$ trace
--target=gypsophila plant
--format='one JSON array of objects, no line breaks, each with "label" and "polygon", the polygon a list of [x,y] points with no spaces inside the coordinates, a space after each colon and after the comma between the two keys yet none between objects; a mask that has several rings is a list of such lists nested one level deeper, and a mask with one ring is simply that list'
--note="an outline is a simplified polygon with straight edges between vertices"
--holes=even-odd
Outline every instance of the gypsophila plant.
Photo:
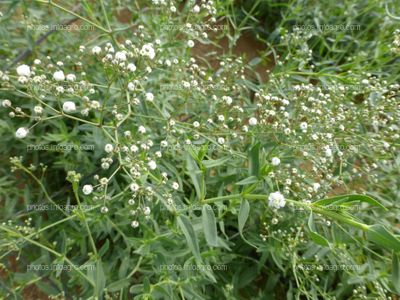
[{"label": "gypsophila plant", "polygon": [[2,43],[0,72],[1,134],[4,140],[0,148],[0,197],[3,209],[0,228],[0,299],[396,299],[400,294],[399,175],[400,106],[398,17],[392,7],[375,1],[330,2],[292,1],[281,5],[269,0],[235,1],[174,1],[170,0],[134,1],[123,0],[69,1],[36,0],[28,2],[0,4],[0,39]]}]

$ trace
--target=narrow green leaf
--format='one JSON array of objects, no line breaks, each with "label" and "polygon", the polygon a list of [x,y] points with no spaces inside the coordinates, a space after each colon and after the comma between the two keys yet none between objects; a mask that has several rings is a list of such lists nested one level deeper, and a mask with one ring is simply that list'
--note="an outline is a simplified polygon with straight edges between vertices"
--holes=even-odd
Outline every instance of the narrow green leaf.
[{"label": "narrow green leaf", "polygon": [[98,252],[98,256],[101,257],[106,253],[109,248],[109,244],[110,244],[108,239],[107,239],[103,246],[102,246]]},{"label": "narrow green leaf", "polygon": [[400,240],[397,238],[382,225],[381,224],[377,224],[375,225],[369,226],[366,232],[367,239],[372,242],[373,242],[378,245],[394,251],[397,253],[400,252]]},{"label": "narrow green leaf", "polygon": [[313,241],[317,244],[323,246],[329,247],[330,245],[328,240],[324,237],[316,232],[315,226],[314,223],[313,214],[311,211],[310,216],[308,221],[308,225],[310,232],[310,236]]},{"label": "narrow green leaf", "polygon": [[333,205],[337,205],[337,206],[345,204],[352,204],[355,202],[363,202],[371,204],[371,205],[379,207],[385,210],[387,210],[387,208],[385,207],[380,203],[374,199],[366,195],[354,194],[350,194],[352,195],[345,195],[337,196],[320,200],[317,201],[312,204],[315,205],[326,206]]},{"label": "narrow green leaf", "polygon": [[211,168],[219,166],[224,164],[232,158],[230,157],[224,157],[219,159],[213,160],[203,160],[202,162],[205,168]]},{"label": "narrow green leaf", "polygon": [[107,291],[112,292],[116,292],[128,286],[129,286],[130,280],[125,278],[123,279],[118,280],[114,282],[113,282],[107,286]]},{"label": "narrow green leaf", "polygon": [[204,146],[203,144],[198,152],[198,153],[197,157],[199,161],[202,161],[204,158],[206,154],[207,153],[209,148],[208,149],[208,144],[204,144]]},{"label": "narrow green leaf", "polygon": [[187,217],[183,215],[177,217],[178,224],[185,236],[190,250],[191,250],[195,258],[199,261],[201,261],[201,259],[199,247],[198,240],[192,225]]},{"label": "narrow green leaf", "polygon": [[238,221],[239,231],[242,236],[243,229],[246,223],[249,216],[250,208],[249,204],[247,200],[243,199],[241,203],[241,204],[238,217]]},{"label": "narrow green leaf", "polygon": [[103,294],[106,283],[106,280],[102,263],[99,259],[96,264],[96,274],[95,287],[95,291],[96,295],[100,298],[102,295]]},{"label": "narrow green leaf", "polygon": [[203,227],[205,235],[206,240],[209,246],[216,247],[218,246],[218,236],[217,232],[216,221],[213,209],[210,205],[207,204],[203,206],[202,211],[202,217]]},{"label": "narrow green leaf", "polygon": [[236,185],[246,185],[258,182],[258,178],[255,176],[252,176],[248,177],[236,183]]},{"label": "narrow green leaf", "polygon": [[143,284],[143,292],[148,293],[150,293],[150,282],[148,278],[149,277],[144,277]]},{"label": "narrow green leaf", "polygon": [[259,176],[259,170],[260,166],[259,165],[259,161],[260,143],[258,142],[250,149],[249,154],[249,175],[251,175],[257,177]]},{"label": "narrow green leaf", "polygon": [[392,264],[392,282],[396,293],[400,294],[400,264],[399,255],[395,253],[393,253]]},{"label": "narrow green leaf", "polygon": [[205,190],[204,175],[202,171],[199,168],[196,162],[190,154],[187,154],[186,158],[187,166],[187,173],[191,179],[196,191],[197,196],[199,200],[205,199],[204,198],[205,194]]}]

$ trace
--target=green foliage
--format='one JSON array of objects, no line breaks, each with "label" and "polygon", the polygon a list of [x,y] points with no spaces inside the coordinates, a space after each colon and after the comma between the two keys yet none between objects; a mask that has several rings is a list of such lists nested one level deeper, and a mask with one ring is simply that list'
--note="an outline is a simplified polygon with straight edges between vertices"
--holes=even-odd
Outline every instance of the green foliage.
[{"label": "green foliage", "polygon": [[[75,1],[3,1],[0,5],[0,134],[3,140],[0,149],[0,299],[396,299],[400,294],[399,169],[400,113],[399,109],[400,39],[398,7],[383,1],[291,1],[284,3],[267,0],[235,1],[137,1],[124,0]],[[66,78],[57,79],[55,73],[61,69]]]}]

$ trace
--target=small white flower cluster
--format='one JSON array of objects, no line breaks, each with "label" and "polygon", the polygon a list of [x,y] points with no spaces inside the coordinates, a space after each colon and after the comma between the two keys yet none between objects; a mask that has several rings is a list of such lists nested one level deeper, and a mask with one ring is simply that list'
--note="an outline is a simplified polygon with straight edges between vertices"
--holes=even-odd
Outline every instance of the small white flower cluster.
[{"label": "small white flower cluster", "polygon": [[269,202],[268,203],[269,206],[276,209],[282,208],[285,206],[286,202],[285,197],[278,191],[270,194],[268,198]]},{"label": "small white flower cluster", "polygon": [[392,53],[399,55],[400,53],[400,30],[398,29],[392,34],[394,35],[394,39],[392,43],[392,47],[390,49]]}]

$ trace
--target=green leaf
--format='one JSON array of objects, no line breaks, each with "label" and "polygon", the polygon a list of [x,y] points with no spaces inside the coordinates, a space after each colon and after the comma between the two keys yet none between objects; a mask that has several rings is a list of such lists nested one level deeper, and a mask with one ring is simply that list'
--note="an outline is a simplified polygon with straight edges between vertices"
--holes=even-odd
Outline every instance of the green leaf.
[{"label": "green leaf", "polygon": [[[144,285],[142,284],[135,284],[137,285],[132,285],[129,290],[130,293],[133,294],[138,294],[142,293],[144,289]],[[146,277],[145,278],[146,280]]]},{"label": "green leaf", "polygon": [[96,273],[95,288],[95,292],[98,297],[101,297],[102,293],[103,295],[105,284],[106,284],[106,280],[102,263],[99,259],[96,263]]},{"label": "green leaf", "polygon": [[392,282],[396,293],[400,294],[400,264],[399,255],[395,253],[393,253],[392,264]]},{"label": "green leaf", "polygon": [[202,161],[208,151],[209,147],[208,144],[203,144],[205,145],[202,145],[198,152],[197,157],[199,161]]},{"label": "green leaf", "polygon": [[257,246],[251,243],[245,238],[243,234],[243,230],[249,216],[250,208],[250,206],[247,200],[245,199],[243,199],[241,203],[240,210],[239,208],[238,223],[239,231],[240,235],[245,242],[251,246],[257,248]]},{"label": "green leaf", "polygon": [[216,247],[218,246],[218,236],[217,232],[216,221],[213,209],[210,205],[207,204],[203,206],[202,211],[202,217],[203,227],[205,235],[206,240],[209,246]]},{"label": "green leaf", "polygon": [[200,200],[204,199],[206,191],[205,190],[204,175],[203,173],[199,168],[196,162],[191,155],[187,154],[186,158],[187,166],[187,172],[192,181],[193,184],[195,188],[198,199]]},{"label": "green leaf", "polygon": [[102,246],[98,252],[98,256],[101,257],[106,253],[109,248],[109,240],[107,239],[103,246]]},{"label": "green leaf", "polygon": [[202,162],[204,167],[207,168],[211,168],[216,167],[222,165],[231,159],[231,157],[224,157],[219,159],[213,160],[203,160]]},{"label": "green leaf", "polygon": [[400,240],[397,238],[382,225],[381,224],[378,224],[370,226],[366,230],[366,235],[368,240],[380,246],[387,248],[388,250],[392,250],[396,252],[396,253],[400,252]]},{"label": "green leaf", "polygon": [[243,199],[241,203],[241,204],[238,217],[238,221],[239,231],[242,236],[243,229],[247,221],[249,215],[250,209],[250,208],[249,204],[247,200]]},{"label": "green leaf", "polygon": [[125,278],[116,281],[112,283],[107,286],[107,291],[112,292],[116,292],[128,286],[130,282],[130,280]]},{"label": "green leaf", "polygon": [[258,142],[250,149],[249,154],[249,175],[251,175],[257,177],[259,176],[259,167],[260,169],[259,161],[260,143]]},{"label": "green leaf", "polygon": [[194,230],[192,225],[187,217],[183,215],[177,217],[178,224],[185,236],[190,250],[191,250],[195,258],[199,261],[201,261],[201,259],[199,247],[197,237]]},{"label": "green leaf", "polygon": [[149,277],[144,277],[143,284],[143,292],[148,293],[150,293],[150,282],[148,278]]},{"label": "green leaf", "polygon": [[316,232],[315,226],[314,223],[313,214],[311,211],[310,216],[308,221],[308,225],[310,232],[310,236],[313,241],[317,244],[323,246],[329,247],[330,245],[328,240],[324,237]]},{"label": "green leaf", "polygon": [[246,185],[258,182],[258,178],[255,176],[252,176],[248,177],[236,183],[236,185]]},{"label": "green leaf", "polygon": [[338,206],[344,204],[352,204],[355,202],[363,202],[371,204],[371,205],[379,207],[385,210],[387,210],[387,208],[377,201],[369,196],[357,194],[352,194],[348,195],[345,195],[337,196],[320,200],[317,201],[312,204],[314,205],[327,206],[332,205],[336,205]]}]

